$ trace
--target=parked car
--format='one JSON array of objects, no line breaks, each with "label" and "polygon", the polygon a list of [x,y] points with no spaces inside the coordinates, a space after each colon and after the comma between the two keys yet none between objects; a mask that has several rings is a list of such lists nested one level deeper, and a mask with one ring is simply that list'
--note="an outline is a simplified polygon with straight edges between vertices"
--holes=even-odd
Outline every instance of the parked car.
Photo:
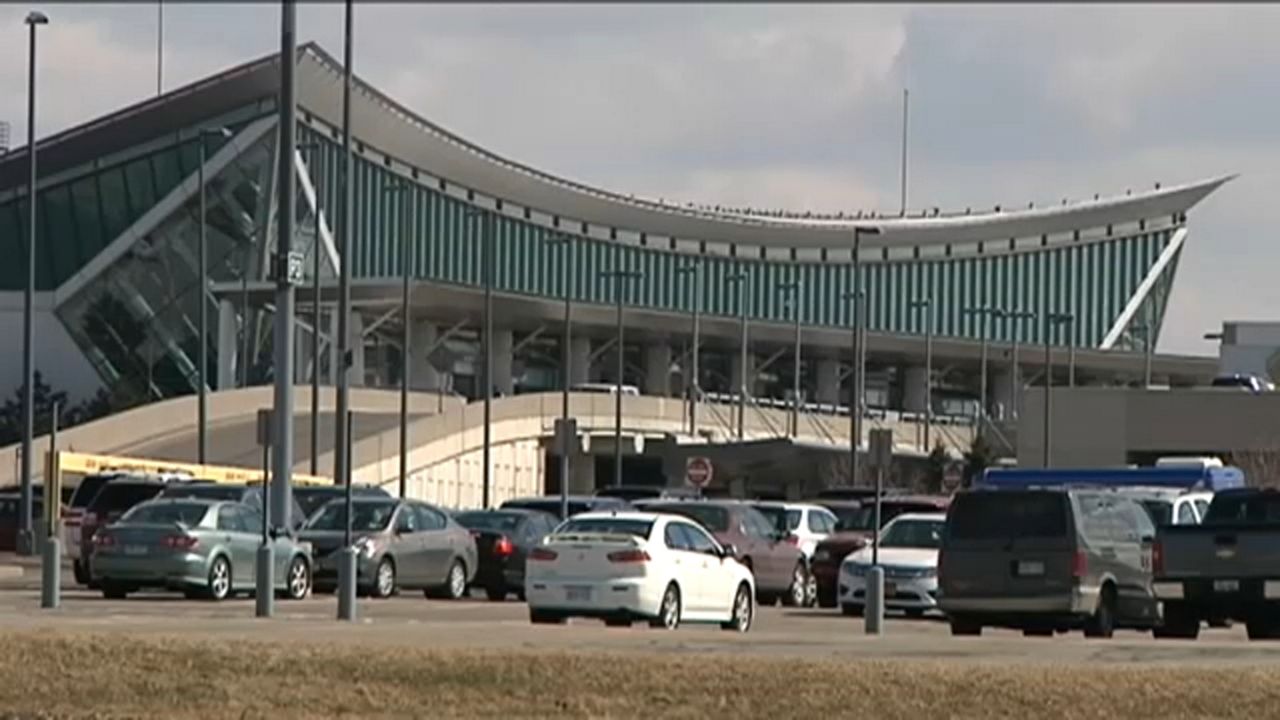
[{"label": "parked car", "polygon": [[617,498],[630,502],[646,499],[690,499],[699,497],[699,491],[693,488],[639,485],[623,485],[615,487],[605,488],[596,491],[595,496]]},{"label": "parked car", "polygon": [[541,511],[512,508],[503,510],[481,510],[462,512],[453,516],[455,521],[469,530],[475,539],[478,563],[473,584],[484,589],[488,598],[493,601],[503,601],[509,593],[514,593],[523,599],[527,553],[554,530],[559,521],[556,517]]},{"label": "parked car", "polygon": [[647,621],[654,627],[673,630],[683,622],[719,623],[726,630],[745,632],[750,629],[754,615],[752,572],[735,559],[734,548],[718,544],[702,527],[682,516],[645,512],[588,513],[571,518],[530,552],[526,581],[526,593],[531,623],[561,623],[573,616],[602,618],[610,626],[629,626],[634,620]]},{"label": "parked car", "polygon": [[84,545],[82,534],[82,524],[84,513],[102,488],[110,481],[120,478],[145,479],[150,478],[160,481],[175,479],[191,479],[186,475],[150,475],[120,471],[107,471],[84,476],[74,488],[67,507],[62,513],[63,521],[62,536],[64,552],[72,562],[74,578],[78,584],[86,585],[90,583],[89,575],[80,551]]},{"label": "parked car", "polygon": [[1166,488],[1125,488],[1116,490],[1138,501],[1157,527],[1165,525],[1197,525],[1201,523],[1214,494],[1210,492],[1195,491],[1190,492]]},{"label": "parked car", "polygon": [[[886,525],[879,538],[878,562],[884,573],[884,608],[902,610],[910,617],[919,617],[937,608],[937,573],[938,551],[947,516],[941,513],[908,513],[899,515]],[[839,578],[839,604],[845,615],[862,615],[866,604],[866,577],[873,564],[873,548],[869,545],[845,557],[841,565]]]},{"label": "parked car", "polygon": [[[259,510],[243,503],[193,498],[151,500],[135,506],[120,519],[95,533],[91,576],[106,598],[120,599],[142,588],[156,587],[181,591],[189,598],[225,599],[237,592],[255,590],[257,553],[261,543]],[[283,536],[273,539],[275,589],[292,599],[304,599],[311,589],[311,547]]]},{"label": "parked car", "polygon": [[1109,489],[1060,487],[1043,489],[979,490],[958,492],[948,514],[939,561],[939,607],[948,615],[953,635],[977,635],[986,626],[1018,628],[1028,635],[1046,635],[1080,627],[1088,637],[1110,637],[1117,627],[1151,629],[1159,620],[1158,604],[1152,590],[1152,551],[1155,528],[1145,510],[1133,499]]},{"label": "parked car", "polygon": [[[77,581],[83,580],[90,588],[97,588],[92,578],[92,555],[95,549],[93,538],[98,529],[114,522],[135,506],[159,495],[170,482],[162,477],[129,475],[125,474],[108,479],[100,488],[81,515],[79,544],[80,548],[79,570],[73,568]],[[192,482],[184,479],[172,482]]]},{"label": "parked car", "polygon": [[751,504],[768,519],[776,530],[787,534],[787,542],[798,547],[805,556],[807,560],[811,559],[818,543],[834,532],[838,521],[835,515],[824,507],[812,504],[760,501]]},{"label": "parked car", "polygon": [[[261,515],[263,504],[263,494],[261,484],[248,485],[205,482],[171,483],[162,490],[159,497],[166,498],[199,498],[213,500],[220,500],[243,503],[253,508]],[[307,519],[307,514],[298,501],[296,493],[298,488],[294,488],[290,524],[294,530],[300,529]]]},{"label": "parked car", "polygon": [[1158,528],[1154,556],[1154,589],[1163,605],[1163,623],[1155,632],[1156,637],[1197,638],[1202,619],[1216,625],[1224,619],[1244,621],[1249,639],[1280,639],[1280,585],[1275,550],[1280,534],[1280,494],[1273,489],[1243,488],[1219,491],[1215,494],[1203,522],[1198,525],[1165,525]]},{"label": "parked car", "polygon": [[[338,485],[327,486],[321,485],[294,486],[293,491],[294,500],[302,510],[305,518],[309,518],[318,509],[334,499],[345,499],[346,486]],[[391,498],[390,494],[380,486],[359,484],[352,484],[351,489],[353,497],[364,497]]]},{"label": "parked car", "polygon": [[[874,498],[860,504],[856,510],[847,510],[839,517],[834,533],[817,543],[811,564],[817,590],[819,607],[836,607],[838,603],[838,577],[841,563],[849,554],[863,548],[870,540],[874,524]],[[919,496],[900,495],[881,497],[881,529],[896,517],[906,513],[930,513],[945,512],[950,501],[948,496]]]},{"label": "parked car", "polygon": [[804,606],[808,596],[808,566],[800,549],[786,541],[787,535],[779,531],[757,510],[747,502],[731,500],[709,500],[705,501],[651,501],[638,504],[647,512],[676,514],[695,520],[713,535],[720,544],[735,547],[739,560],[754,573],[757,597],[760,602],[770,604],[779,599],[790,606]]},{"label": "parked car", "polygon": [[[17,547],[17,540],[20,523],[20,496],[15,493],[2,493],[0,497],[0,551],[13,552]],[[36,519],[42,517],[43,509],[43,498],[33,498],[32,507],[33,527]]]},{"label": "parked car", "polygon": [[[615,497],[575,495],[568,495],[568,508],[570,517],[586,512],[616,510],[625,510],[631,507],[626,500]],[[522,509],[537,510],[551,514],[562,520],[561,513],[561,499],[559,495],[549,495],[547,496],[517,498],[503,502],[499,509]]]},{"label": "parked car", "polygon": [[[361,497],[353,499],[351,521],[352,535],[357,553],[357,588],[360,593],[384,599],[402,589],[421,589],[427,597],[460,599],[474,578],[478,564],[476,545],[471,533],[438,508],[426,503],[385,498]],[[346,522],[346,502],[333,499],[314,514],[299,534],[300,539],[311,542],[316,559],[315,580],[318,589],[331,590],[337,585],[337,551],[342,545]]]}]

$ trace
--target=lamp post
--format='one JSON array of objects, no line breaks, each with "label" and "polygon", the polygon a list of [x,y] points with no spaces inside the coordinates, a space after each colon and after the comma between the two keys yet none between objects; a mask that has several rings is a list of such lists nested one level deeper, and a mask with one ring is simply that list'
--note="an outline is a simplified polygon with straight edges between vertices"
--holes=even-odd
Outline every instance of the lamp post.
[{"label": "lamp post", "polygon": [[981,324],[980,337],[980,382],[979,419],[985,418],[987,414],[988,400],[988,378],[989,358],[990,326],[992,319],[1001,319],[1005,318],[1005,312],[1000,308],[985,306],[965,308],[965,314],[979,315]]},{"label": "lamp post", "polygon": [[353,495],[351,482],[350,433],[352,418],[348,408],[349,386],[349,371],[352,361],[349,339],[350,291],[354,202],[353,163],[351,117],[353,14],[353,0],[346,0],[344,18],[343,103],[343,127],[341,241],[340,251],[338,340],[340,368],[337,373],[337,389],[335,403],[335,421],[334,476],[336,481],[344,485],[344,526],[343,545],[339,553],[339,583],[337,616],[339,620],[354,621],[356,617],[356,600],[357,568],[352,536]]},{"label": "lamp post", "polygon": [[28,141],[29,179],[27,195],[28,205],[27,283],[24,289],[23,328],[23,428],[21,456],[21,477],[18,539],[16,544],[20,555],[30,556],[34,554],[35,547],[32,517],[33,496],[31,455],[34,430],[33,302],[34,298],[37,208],[37,152],[35,140],[36,76],[36,32],[38,26],[48,24],[48,16],[34,10],[26,16],[25,22],[29,28],[28,123]]},{"label": "lamp post", "polygon": [[690,355],[691,372],[686,382],[689,405],[690,436],[697,436],[697,407],[700,397],[700,371],[699,367],[700,333],[701,287],[701,274],[702,260],[700,258],[692,264],[677,268],[676,272],[679,277],[688,274],[693,276],[693,283],[692,324],[691,333],[692,337]]},{"label": "lamp post", "polygon": [[198,269],[199,277],[199,338],[198,349],[199,359],[198,368],[198,419],[198,464],[207,464],[207,376],[208,339],[207,296],[209,280],[207,262],[207,211],[205,167],[207,162],[206,137],[229,138],[232,132],[225,127],[201,129],[198,135],[199,155],[198,175],[199,197]]},{"label": "lamp post", "polygon": [[800,304],[801,285],[798,281],[778,283],[778,290],[789,293],[794,326],[793,370],[791,433],[793,438],[798,437],[799,425],[801,382],[801,356],[802,338]]},{"label": "lamp post", "polygon": [[881,232],[878,227],[855,226],[853,233],[852,265],[854,292],[846,294],[846,299],[853,300],[852,315],[852,350],[854,370],[852,390],[850,400],[850,429],[851,433],[850,462],[850,486],[855,485],[859,474],[858,457],[857,449],[861,442],[861,426],[865,388],[865,325],[863,316],[866,293],[862,287],[861,266],[861,239],[863,235],[877,235]]},{"label": "lamp post", "polygon": [[1048,312],[1044,314],[1044,376],[1045,380],[1043,430],[1043,467],[1048,469],[1051,465],[1051,416],[1052,366],[1052,330],[1060,325],[1072,322],[1074,318],[1072,314]]},{"label": "lamp post", "polygon": [[493,265],[494,261],[493,242],[492,213],[484,209],[475,208],[466,212],[468,217],[477,218],[481,223],[483,294],[482,343],[484,352],[482,373],[483,391],[482,504],[482,508],[488,509],[491,501],[492,472],[491,463],[492,442],[491,411],[493,387]]},{"label": "lamp post", "polygon": [[1003,311],[1005,319],[1012,322],[1011,333],[1011,359],[1010,400],[1011,404],[1010,419],[1016,419],[1018,414],[1019,384],[1019,362],[1020,334],[1021,324],[1014,321],[1024,320],[1035,316],[1030,311],[1014,310]]},{"label": "lamp post", "polygon": [[[321,285],[320,281],[321,265],[319,223],[317,214],[315,233],[312,250],[312,308],[311,357],[312,365],[310,413],[310,474],[318,475],[319,415],[319,364],[320,352],[319,331],[321,324]],[[322,147],[319,142],[305,142],[297,145],[298,151],[316,150]],[[318,194],[315,201],[318,207],[319,199]]]},{"label": "lamp post", "polygon": [[737,272],[725,277],[726,282],[737,285],[737,307],[740,318],[739,360],[740,364],[740,385],[738,389],[737,408],[737,438],[739,442],[745,440],[745,404],[748,388],[751,382],[748,365],[748,322],[745,299],[745,286],[749,275],[743,272]]},{"label": "lamp post", "polygon": [[400,227],[401,247],[400,260],[402,280],[401,297],[401,318],[402,322],[399,424],[399,440],[400,446],[398,491],[400,499],[405,499],[407,495],[408,449],[407,423],[408,409],[408,396],[410,377],[411,314],[410,299],[411,260],[409,222],[410,187],[408,180],[401,182],[396,182],[385,188],[387,193],[398,196],[400,207]]},{"label": "lamp post", "polygon": [[547,239],[547,244],[563,246],[561,268],[564,299],[562,349],[562,395],[560,453],[560,518],[568,518],[568,487],[570,480],[570,454],[572,449],[568,432],[570,413],[570,391],[572,380],[571,366],[572,362],[571,344],[572,336],[572,293],[570,285],[573,277],[570,266],[573,256],[573,237],[566,234],[557,234]]},{"label": "lamp post", "polygon": [[932,411],[932,363],[934,314],[932,310],[932,297],[927,297],[911,301],[910,307],[925,311],[925,371],[924,375],[925,395],[924,402],[925,406],[924,445],[924,452],[932,452],[931,439]]},{"label": "lamp post", "polygon": [[601,276],[611,278],[614,282],[616,306],[617,359],[616,370],[616,383],[614,388],[615,410],[614,445],[614,487],[622,486],[622,449],[621,440],[622,404],[625,364],[623,281],[641,278],[640,272],[618,269],[603,272]]}]

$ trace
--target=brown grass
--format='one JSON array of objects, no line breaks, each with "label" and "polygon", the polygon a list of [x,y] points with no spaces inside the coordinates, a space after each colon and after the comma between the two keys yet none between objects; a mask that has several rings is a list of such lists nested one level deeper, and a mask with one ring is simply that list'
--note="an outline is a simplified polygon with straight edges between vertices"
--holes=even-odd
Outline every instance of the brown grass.
[{"label": "brown grass", "polygon": [[1280,670],[1262,669],[1012,666],[914,661],[849,662],[686,655],[439,651],[308,644],[291,647],[249,642],[127,639],[123,637],[42,632],[0,634],[0,717],[286,718],[291,717],[484,717],[911,718],[984,717],[1032,718],[1105,716],[1115,718],[1236,717],[1259,718],[1280,716]]}]

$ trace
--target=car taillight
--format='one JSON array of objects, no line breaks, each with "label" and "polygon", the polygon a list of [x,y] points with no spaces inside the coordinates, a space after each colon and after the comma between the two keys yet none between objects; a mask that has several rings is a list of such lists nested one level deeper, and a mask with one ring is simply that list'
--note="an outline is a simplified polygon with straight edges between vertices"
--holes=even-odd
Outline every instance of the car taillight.
[{"label": "car taillight", "polygon": [[559,556],[556,552],[541,548],[534,548],[529,554],[527,559],[533,561],[554,561]]},{"label": "car taillight", "polygon": [[108,547],[116,545],[114,536],[108,534],[98,533],[93,536],[92,541],[95,547]]},{"label": "car taillight", "polygon": [[1087,555],[1083,550],[1077,550],[1073,556],[1072,567],[1072,577],[1075,579],[1082,579],[1087,573],[1088,568]]},{"label": "car taillight", "polygon": [[643,550],[626,550],[608,553],[607,557],[610,562],[620,563],[639,562],[646,562],[651,559],[648,553]]},{"label": "car taillight", "polygon": [[494,555],[506,557],[514,553],[514,547],[511,541],[506,536],[500,536],[494,543],[492,547],[492,551]]},{"label": "car taillight", "polygon": [[165,537],[162,541],[162,545],[167,548],[181,550],[188,550],[195,547],[198,543],[198,539],[194,537],[185,535],[172,535]]},{"label": "car taillight", "polygon": [[1157,576],[1163,575],[1164,571],[1164,554],[1162,544],[1157,541],[1152,545],[1152,560],[1153,574]]}]

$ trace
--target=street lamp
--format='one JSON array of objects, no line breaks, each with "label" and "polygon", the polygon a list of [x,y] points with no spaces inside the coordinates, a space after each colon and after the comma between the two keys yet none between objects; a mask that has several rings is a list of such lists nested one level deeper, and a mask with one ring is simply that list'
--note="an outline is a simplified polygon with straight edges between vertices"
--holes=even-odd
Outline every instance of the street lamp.
[{"label": "street lamp", "polygon": [[690,273],[693,277],[693,293],[692,316],[691,371],[686,382],[689,405],[690,436],[697,436],[697,407],[700,397],[700,377],[699,360],[700,338],[701,273],[702,262],[700,258],[692,264],[677,268],[676,273],[679,277]]},{"label": "street lamp", "polygon": [[1050,312],[1044,314],[1044,370],[1045,384],[1043,430],[1043,467],[1049,468],[1051,464],[1051,401],[1052,379],[1052,329],[1060,325],[1072,323],[1075,317],[1068,313],[1058,313]]},{"label": "street lamp", "polygon": [[725,282],[737,285],[737,306],[740,317],[740,358],[740,385],[738,389],[737,438],[739,442],[745,440],[745,404],[748,388],[753,378],[749,379],[748,372],[748,320],[745,299],[745,288],[748,277],[747,273],[739,271],[725,277]]},{"label": "street lamp", "polygon": [[400,455],[399,460],[399,497],[404,500],[407,495],[408,449],[407,425],[408,407],[408,394],[410,378],[411,313],[410,300],[411,259],[410,246],[409,220],[410,186],[408,181],[394,182],[385,188],[385,192],[398,196],[400,207],[400,223],[401,249],[400,260],[402,280],[401,315],[402,321],[399,426]]},{"label": "street lamp", "polygon": [[32,519],[33,496],[31,459],[34,430],[33,304],[35,280],[36,229],[37,217],[37,151],[35,141],[36,71],[36,26],[48,24],[48,16],[34,10],[28,14],[25,21],[29,28],[28,125],[28,141],[27,148],[29,164],[28,209],[27,283],[24,292],[23,333],[23,429],[21,463],[21,478],[18,539],[16,544],[20,555],[30,556],[34,554],[35,546]]},{"label": "street lamp", "polygon": [[481,227],[482,239],[482,268],[484,291],[482,328],[484,353],[483,364],[483,415],[482,482],[482,508],[488,509],[490,505],[492,480],[491,457],[492,430],[491,425],[491,417],[493,357],[493,261],[493,217],[491,212],[481,208],[474,208],[467,211],[467,216],[478,219],[483,223]]},{"label": "street lamp", "polygon": [[802,338],[800,304],[800,294],[801,286],[799,281],[781,282],[777,286],[778,290],[788,293],[791,297],[791,307],[794,325],[793,372],[791,434],[793,438],[798,437],[799,425],[801,382],[801,354]]},{"label": "street lamp", "polygon": [[631,280],[640,278],[642,273],[626,270],[603,271],[600,276],[612,279],[614,283],[616,306],[617,357],[616,372],[616,383],[614,388],[615,404],[614,453],[614,487],[622,486],[622,452],[621,437],[623,384],[625,367],[625,354],[623,312],[623,280]]},{"label": "street lamp", "polygon": [[1018,376],[1019,370],[1020,331],[1022,324],[1015,322],[1035,317],[1033,312],[1021,310],[1004,311],[1004,319],[1012,322],[1011,343],[1010,410],[1010,419],[1016,419],[1018,414],[1020,381]]},{"label": "street lamp", "polygon": [[207,374],[208,340],[207,295],[209,281],[207,263],[207,211],[205,167],[207,162],[207,149],[205,141],[207,137],[230,139],[232,132],[224,127],[201,129],[198,134],[199,154],[198,177],[199,199],[198,269],[200,280],[199,284],[198,405],[198,463],[207,464]]},{"label": "street lamp", "polygon": [[853,232],[852,267],[854,288],[852,293],[846,293],[844,298],[853,300],[852,315],[852,349],[854,371],[853,384],[850,400],[850,430],[851,434],[850,451],[850,486],[854,485],[859,474],[858,459],[858,448],[861,443],[861,426],[865,379],[865,325],[863,316],[866,293],[862,287],[861,266],[861,239],[863,235],[877,235],[881,232],[878,227],[855,226]]},{"label": "street lamp", "polygon": [[[320,354],[319,331],[321,324],[321,289],[320,278],[321,272],[320,235],[318,212],[312,250],[313,259],[312,274],[312,307],[311,358],[312,362],[310,440],[310,471],[312,475],[318,475],[319,415],[319,360]],[[300,152],[322,148],[321,142],[314,142],[299,143],[297,147]],[[318,211],[319,197],[317,193],[316,202]]]},{"label": "street lamp", "polygon": [[980,374],[980,381],[979,420],[987,416],[988,388],[989,338],[991,320],[1005,318],[1005,312],[1000,308],[985,306],[965,308],[964,312],[968,314],[979,315],[981,319]]},{"label": "street lamp", "polygon": [[569,434],[571,371],[572,355],[571,351],[572,327],[572,293],[570,285],[573,276],[570,265],[573,257],[573,236],[566,234],[558,234],[547,238],[546,242],[550,245],[563,245],[563,256],[561,265],[564,306],[562,348],[562,401],[560,449],[560,486],[561,518],[568,518],[568,487],[570,480],[570,460],[571,446]]},{"label": "street lamp", "polygon": [[349,347],[350,283],[351,277],[352,237],[354,230],[354,190],[353,175],[354,155],[352,149],[351,118],[353,15],[353,0],[345,0],[342,121],[343,125],[341,243],[340,251],[338,340],[340,368],[337,373],[337,389],[335,407],[334,479],[344,485],[344,505],[343,544],[338,556],[339,586],[337,616],[339,620],[354,621],[356,617],[356,600],[357,568],[352,536],[353,498],[351,480],[350,435],[351,415],[348,410],[349,374],[352,359]]},{"label": "street lamp", "polygon": [[925,405],[924,450],[927,453],[932,451],[931,440],[932,410],[932,363],[934,314],[931,310],[932,304],[932,297],[927,297],[910,302],[910,307],[922,310],[925,315],[925,371],[924,375],[925,395],[924,401]]}]

